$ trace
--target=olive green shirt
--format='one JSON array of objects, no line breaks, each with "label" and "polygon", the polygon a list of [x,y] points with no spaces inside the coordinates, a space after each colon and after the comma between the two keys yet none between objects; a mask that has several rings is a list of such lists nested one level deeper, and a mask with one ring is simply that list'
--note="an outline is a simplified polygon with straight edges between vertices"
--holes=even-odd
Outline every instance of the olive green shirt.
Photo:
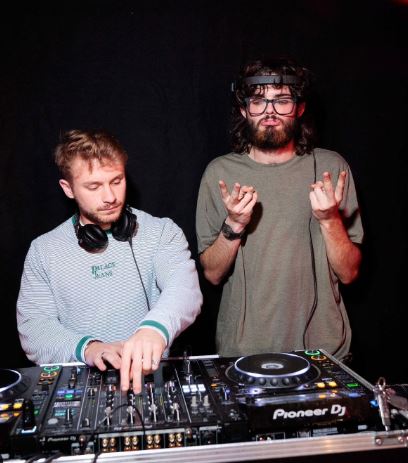
[{"label": "olive green shirt", "polygon": [[[219,354],[225,356],[246,355],[269,352],[282,352],[307,348],[323,348],[341,358],[348,354],[351,338],[351,329],[339,288],[338,279],[329,265],[324,242],[319,224],[313,216],[309,196],[310,186],[315,180],[321,180],[323,172],[328,171],[335,187],[340,171],[345,170],[347,175],[343,198],[340,207],[349,237],[355,243],[362,243],[363,232],[352,174],[346,161],[336,152],[316,148],[313,155],[296,156],[285,163],[265,164],[257,163],[246,154],[231,153],[214,159],[207,167],[202,178],[198,199],[196,219],[196,228],[200,253],[212,244],[220,233],[221,226],[227,214],[221,198],[218,182],[223,179],[230,190],[235,182],[253,186],[258,193],[258,200],[245,236],[238,251],[235,264],[225,279],[217,323],[216,343]],[[314,254],[315,272],[312,263],[312,249]]]}]

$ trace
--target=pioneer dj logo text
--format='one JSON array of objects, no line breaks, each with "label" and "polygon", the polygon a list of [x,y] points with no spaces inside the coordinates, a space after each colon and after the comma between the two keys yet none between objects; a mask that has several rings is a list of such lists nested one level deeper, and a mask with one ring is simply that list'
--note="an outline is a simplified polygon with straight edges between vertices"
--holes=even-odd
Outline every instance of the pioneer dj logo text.
[{"label": "pioneer dj logo text", "polygon": [[287,411],[282,408],[276,409],[273,414],[273,421],[281,418],[286,419],[294,419],[308,417],[314,417],[330,415],[334,415],[338,417],[344,416],[346,412],[346,407],[338,404],[333,404],[330,409],[328,408],[319,408],[303,410],[293,410]]},{"label": "pioneer dj logo text", "polygon": [[95,265],[91,266],[91,270],[93,278],[96,279],[108,277],[110,277],[114,274],[112,270],[115,266],[115,262],[111,262],[105,264],[99,265]]}]

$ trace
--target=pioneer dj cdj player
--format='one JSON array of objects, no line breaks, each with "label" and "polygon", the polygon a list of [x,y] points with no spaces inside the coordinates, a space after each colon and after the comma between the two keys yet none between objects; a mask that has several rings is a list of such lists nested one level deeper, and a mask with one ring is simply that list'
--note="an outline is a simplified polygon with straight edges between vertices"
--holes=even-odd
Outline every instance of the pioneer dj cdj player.
[{"label": "pioneer dj cdj player", "polygon": [[120,391],[119,372],[111,368],[103,373],[82,364],[54,365],[12,370],[0,370],[0,448],[3,459],[22,458],[38,453],[45,455],[56,450],[66,455],[163,449],[227,443],[272,440],[362,432],[377,429],[381,424],[372,385],[322,350],[254,355],[240,358],[222,358],[215,356],[174,358],[163,360],[157,373],[144,377],[144,388],[141,394]]}]

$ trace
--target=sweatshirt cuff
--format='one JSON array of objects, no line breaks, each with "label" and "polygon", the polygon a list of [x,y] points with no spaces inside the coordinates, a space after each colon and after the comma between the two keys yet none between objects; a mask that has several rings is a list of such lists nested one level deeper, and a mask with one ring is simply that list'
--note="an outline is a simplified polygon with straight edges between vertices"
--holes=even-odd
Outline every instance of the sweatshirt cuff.
[{"label": "sweatshirt cuff", "polygon": [[137,330],[136,331],[144,327],[148,327],[154,329],[160,333],[166,341],[166,345],[170,344],[169,343],[169,339],[170,339],[169,333],[166,327],[160,323],[156,321],[150,320],[145,320],[140,323],[140,324]]},{"label": "sweatshirt cuff", "polygon": [[92,341],[96,340],[94,337],[90,336],[85,336],[79,341],[75,350],[75,356],[78,361],[85,363],[84,354],[86,348],[90,341]]}]

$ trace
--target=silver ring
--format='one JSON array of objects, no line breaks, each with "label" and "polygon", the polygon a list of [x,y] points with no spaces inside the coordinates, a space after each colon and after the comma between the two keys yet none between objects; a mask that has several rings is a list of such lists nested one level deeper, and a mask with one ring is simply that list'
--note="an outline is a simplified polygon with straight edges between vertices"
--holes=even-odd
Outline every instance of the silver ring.
[{"label": "silver ring", "polygon": [[153,366],[157,366],[159,363],[159,361],[152,359],[152,362],[151,362]]}]

